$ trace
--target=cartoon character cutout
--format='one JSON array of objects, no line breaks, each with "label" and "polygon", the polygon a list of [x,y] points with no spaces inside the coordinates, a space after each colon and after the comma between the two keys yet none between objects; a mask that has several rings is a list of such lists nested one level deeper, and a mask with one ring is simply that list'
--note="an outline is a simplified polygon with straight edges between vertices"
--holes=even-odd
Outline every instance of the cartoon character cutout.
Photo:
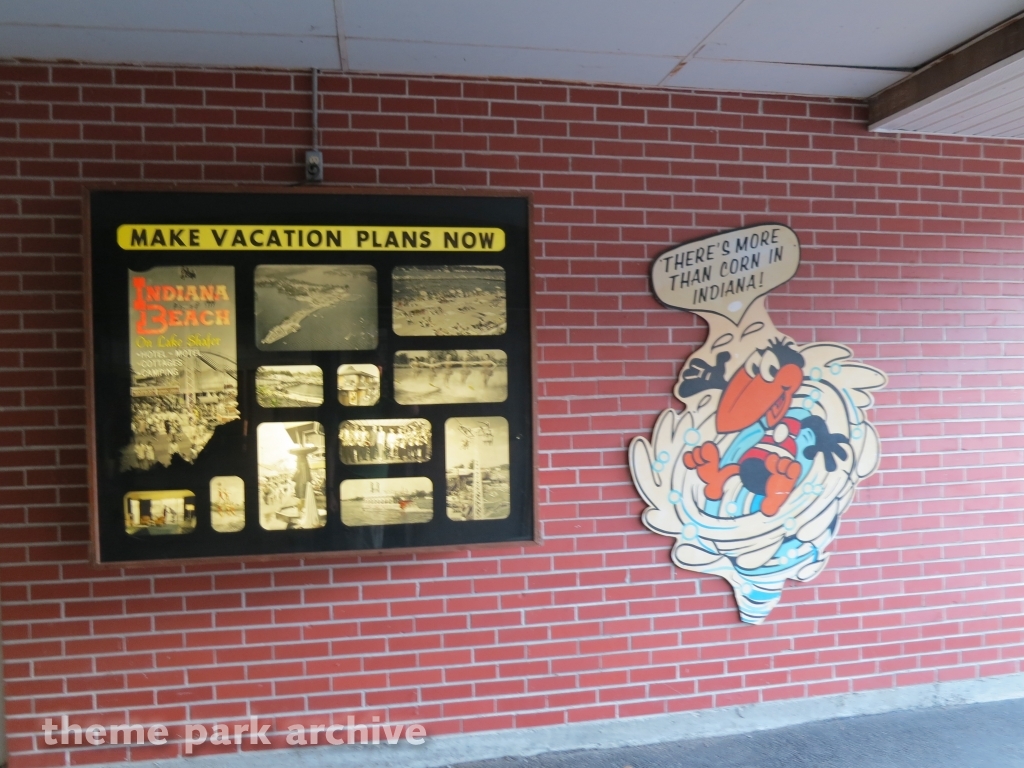
[{"label": "cartoon character cutout", "polygon": [[793,230],[773,224],[736,230],[677,247],[656,258],[651,272],[655,293],[664,303],[697,312],[709,322],[709,340],[685,362],[673,394],[686,405],[683,413],[668,409],[660,415],[650,440],[637,436],[630,445],[630,465],[636,487],[648,504],[642,519],[651,530],[675,538],[671,559],[681,568],[723,576],[732,584],[743,622],[760,624],[780,600],[785,579],[808,581],[822,571],[829,557],[825,551],[837,533],[840,515],[851,503],[856,485],[876,469],[879,458],[878,436],[864,414],[872,402],[871,391],[885,385],[885,376],[875,368],[853,361],[849,348],[825,342],[801,346],[775,328],[764,307],[764,294],[792,277],[799,262],[799,245]]}]

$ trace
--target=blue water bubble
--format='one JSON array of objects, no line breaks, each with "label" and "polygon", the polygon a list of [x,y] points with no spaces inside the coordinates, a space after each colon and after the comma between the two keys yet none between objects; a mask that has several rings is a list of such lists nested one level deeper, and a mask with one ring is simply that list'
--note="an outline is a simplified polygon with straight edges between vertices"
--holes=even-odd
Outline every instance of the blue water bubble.
[{"label": "blue water bubble", "polygon": [[668,495],[668,499],[670,503],[674,504],[678,504],[682,502],[682,495],[676,490],[672,490]]},{"label": "blue water bubble", "polygon": [[654,471],[659,473],[665,471],[666,466],[662,461],[657,461],[653,463],[652,467]]},{"label": "blue water bubble", "polygon": [[821,392],[816,389],[812,389],[807,396],[809,400],[815,403],[819,400],[821,396]]},{"label": "blue water bubble", "polygon": [[834,375],[840,375],[842,368],[839,363],[833,363],[830,367],[830,372]]},{"label": "blue water bubble", "polygon": [[738,512],[738,506],[736,502],[729,502],[726,506],[726,510],[729,514],[734,515]]},{"label": "blue water bubble", "polygon": [[796,524],[794,520],[790,518],[784,521],[783,526],[784,530],[788,532],[792,532],[795,528]]},{"label": "blue water bubble", "polygon": [[692,540],[696,538],[697,534],[697,527],[692,524],[688,524],[684,526],[682,533],[685,539]]},{"label": "blue water bubble", "polygon": [[813,367],[809,373],[809,378],[813,381],[820,381],[823,375],[822,370],[818,367]]},{"label": "blue water bubble", "polygon": [[693,428],[689,428],[684,435],[684,441],[686,445],[691,446],[697,445],[700,440],[700,432]]},{"label": "blue water bubble", "polygon": [[864,433],[862,427],[856,426],[851,431],[851,436],[855,439],[860,439]]},{"label": "blue water bubble", "polygon": [[670,454],[666,451],[661,451],[657,456],[658,461],[663,463],[667,463],[670,459]]}]

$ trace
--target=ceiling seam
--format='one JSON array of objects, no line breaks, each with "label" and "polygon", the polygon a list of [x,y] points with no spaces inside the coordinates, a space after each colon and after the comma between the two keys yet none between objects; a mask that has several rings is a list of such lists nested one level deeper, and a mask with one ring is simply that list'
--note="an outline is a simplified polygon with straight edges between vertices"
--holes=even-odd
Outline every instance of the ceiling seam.
[{"label": "ceiling seam", "polygon": [[0,22],[0,28],[39,29],[55,29],[75,31],[126,32],[144,32],[162,34],[210,35],[223,36],[256,37],[307,38],[327,38],[336,36],[337,32],[284,32],[262,31],[222,30],[192,30],[183,28],[92,26],[65,24],[33,24],[13,22]]},{"label": "ceiling seam", "polygon": [[333,1],[335,15],[337,43],[340,69],[343,73],[349,71],[349,67],[347,43],[344,27],[343,0],[335,0]]},{"label": "ceiling seam", "polygon": [[723,18],[692,48],[690,52],[683,56],[677,63],[656,85],[661,86],[666,85],[667,81],[679,72],[684,66],[698,54],[709,41],[714,34],[726,24],[740,9],[749,0],[740,0],[740,2]]}]

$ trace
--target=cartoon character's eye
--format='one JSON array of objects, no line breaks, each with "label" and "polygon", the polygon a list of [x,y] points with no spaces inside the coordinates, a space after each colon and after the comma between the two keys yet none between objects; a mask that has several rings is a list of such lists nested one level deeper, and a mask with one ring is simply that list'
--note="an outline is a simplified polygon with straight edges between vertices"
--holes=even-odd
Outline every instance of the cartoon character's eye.
[{"label": "cartoon character's eye", "polygon": [[773,382],[781,366],[777,356],[771,350],[767,350],[763,355],[760,366],[760,376],[767,382]]},{"label": "cartoon character's eye", "polygon": [[763,356],[761,353],[757,352],[749,357],[744,364],[744,368],[747,375],[751,378],[756,378],[759,374],[762,362]]}]

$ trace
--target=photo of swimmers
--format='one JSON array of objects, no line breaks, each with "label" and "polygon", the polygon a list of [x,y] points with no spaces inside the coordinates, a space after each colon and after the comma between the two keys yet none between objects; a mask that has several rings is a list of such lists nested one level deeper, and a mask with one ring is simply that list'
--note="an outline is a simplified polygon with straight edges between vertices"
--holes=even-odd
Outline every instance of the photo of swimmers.
[{"label": "photo of swimmers", "polygon": [[394,364],[395,401],[405,405],[460,403],[504,402],[508,396],[508,369],[506,352],[500,350],[453,350],[399,351],[395,353]]},{"label": "photo of swimmers", "polygon": [[350,465],[390,464],[397,463],[421,463],[431,460],[431,422],[421,418],[407,419],[350,420],[342,422],[339,431],[341,462]]},{"label": "photo of swimmers", "polygon": [[319,366],[311,365],[276,365],[258,367],[256,373],[256,393],[258,405],[265,408],[316,407],[323,403],[323,373]]},{"label": "photo of swimmers", "polygon": [[376,404],[380,397],[380,371],[375,365],[365,364],[342,364],[337,370],[337,380],[338,400],[342,405],[353,406],[367,406]]},{"label": "photo of swimmers", "polygon": [[216,476],[211,479],[210,484],[211,524],[214,530],[223,533],[229,533],[243,530],[245,526],[245,515],[244,482],[239,476]]},{"label": "photo of swimmers", "polygon": [[257,452],[260,525],[263,529],[276,531],[319,528],[326,524],[325,467],[325,435],[321,423],[308,422],[265,422],[257,426]]},{"label": "photo of swimmers", "polygon": [[392,322],[394,332],[401,336],[491,336],[505,334],[507,326],[505,271],[501,266],[436,266],[394,267],[393,272]]},{"label": "photo of swimmers", "polygon": [[344,480],[340,488],[342,522],[348,526],[393,525],[422,523],[429,522],[433,516],[433,487],[429,478],[423,477],[405,478],[355,479]]},{"label": "photo of swimmers", "polygon": [[449,418],[445,424],[446,509],[448,518],[457,521],[491,520],[507,518],[510,513],[509,434],[508,422],[502,416]]},{"label": "photo of swimmers", "polygon": [[195,530],[197,524],[195,498],[194,494],[188,490],[165,490],[163,491],[136,491],[127,493],[124,498],[124,523],[126,532],[131,536],[144,537],[189,534]]}]

